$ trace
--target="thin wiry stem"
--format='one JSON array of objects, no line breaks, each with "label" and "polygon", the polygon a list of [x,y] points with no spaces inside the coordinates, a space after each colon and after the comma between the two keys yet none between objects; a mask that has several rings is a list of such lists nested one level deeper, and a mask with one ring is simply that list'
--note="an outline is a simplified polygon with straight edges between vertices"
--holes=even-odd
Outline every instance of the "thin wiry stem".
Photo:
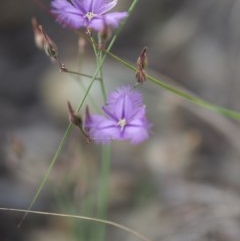
[{"label": "thin wiry stem", "polygon": [[[97,206],[97,217],[104,219],[107,217],[107,212],[109,200],[109,178],[110,174],[111,150],[111,145],[107,145],[109,146],[102,146],[101,170],[100,176],[100,180],[98,193]],[[98,231],[94,232],[94,236],[93,240],[96,240],[96,238],[99,240],[105,240],[104,235],[105,237],[106,227],[104,226],[100,227],[99,227]]]},{"label": "thin wiry stem", "polygon": [[52,216],[70,218],[72,218],[84,220],[96,222],[113,226],[129,233],[130,233],[135,236],[144,241],[153,241],[138,232],[130,228],[115,222],[107,220],[105,220],[97,218],[90,217],[78,215],[74,215],[58,213],[44,212],[40,211],[26,210],[22,209],[6,208],[2,208],[1,206],[0,210],[3,211],[19,212],[23,212],[41,215]]},{"label": "thin wiry stem", "polygon": [[56,151],[46,172],[36,192],[36,193],[33,198],[28,208],[28,209],[22,218],[18,225],[18,227],[21,227],[22,224],[31,209],[36,201],[46,183],[49,176],[56,161],[60,153],[65,142],[65,140],[69,133],[72,127],[72,124],[69,124],[64,134]]},{"label": "thin wiry stem", "polygon": [[[95,55],[97,64],[97,66],[98,66],[102,59],[102,51],[97,49],[97,45],[93,38],[90,35],[90,38]],[[99,71],[100,75],[100,80],[101,90],[104,101],[106,100],[106,92],[104,83],[103,78],[103,76],[102,65]]]},{"label": "thin wiry stem", "polygon": [[[106,101],[106,95],[107,97],[106,92],[106,90],[105,85],[103,79],[103,70],[101,67],[100,72],[100,79],[101,79],[100,81],[101,89],[104,101]],[[102,50],[100,50],[97,57],[97,62],[100,63],[102,58]]]},{"label": "thin wiry stem", "polygon": [[[61,140],[56,152],[55,153],[46,172],[46,173],[43,178],[28,208],[20,222],[18,226],[19,227],[20,227],[35,203],[43,188],[47,180],[56,161],[61,151],[66,139],[69,134],[73,124],[69,124],[66,130],[62,139]],[[94,74],[92,78],[92,80],[88,87],[84,96],[78,107],[76,112],[79,112],[88,95],[96,77],[100,70],[104,62],[107,55],[107,53],[105,53],[98,65]],[[122,24],[119,28],[117,32],[113,37],[106,51],[110,51],[118,36],[122,30],[127,20],[128,19],[125,19]],[[134,0],[130,7],[128,11],[128,12],[130,16],[132,12],[137,4],[139,0]]]},{"label": "thin wiry stem", "polygon": [[[78,71],[68,70],[70,69],[65,69],[65,70],[61,72],[66,73],[67,73],[80,76],[85,77],[91,79],[94,77],[92,76],[87,74],[76,72]],[[99,78],[95,78],[95,80],[102,80]]]},{"label": "thin wiry stem", "polygon": [[[110,160],[111,162],[110,153],[110,146],[102,146],[102,156],[101,160],[100,177],[100,181],[98,190],[97,207],[97,217],[102,218],[106,218],[107,214],[108,200],[108,183],[110,172]],[[105,226],[100,226],[93,232],[92,233],[92,240],[105,240],[105,236],[106,228]],[[90,35],[90,38],[95,55],[97,65],[98,67],[102,60],[102,50],[98,49],[98,47],[93,38]],[[106,92],[105,85],[103,77],[103,69],[101,65],[99,72],[100,79],[100,83],[102,95],[104,102],[106,101]]]},{"label": "thin wiry stem", "polygon": [[[150,75],[146,74],[146,78],[152,82],[173,93],[197,105],[205,108],[219,113],[233,119],[240,120],[240,112],[239,112],[225,108],[215,105],[196,96],[183,91],[181,89],[177,88],[174,87]],[[121,63],[130,69],[136,72],[137,68],[107,50],[104,50],[104,51],[119,62]]]}]

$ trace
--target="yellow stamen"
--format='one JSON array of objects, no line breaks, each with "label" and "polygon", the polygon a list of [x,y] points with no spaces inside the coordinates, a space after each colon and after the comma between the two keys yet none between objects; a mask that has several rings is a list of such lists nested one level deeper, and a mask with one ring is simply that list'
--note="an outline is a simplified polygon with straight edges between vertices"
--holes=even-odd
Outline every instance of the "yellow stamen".
[{"label": "yellow stamen", "polygon": [[118,123],[117,122],[117,126],[120,126],[122,131],[127,123],[126,119],[120,119]]},{"label": "yellow stamen", "polygon": [[98,16],[92,12],[87,12],[89,13],[86,13],[84,17],[88,19],[90,22],[92,19],[93,18],[96,16]]}]

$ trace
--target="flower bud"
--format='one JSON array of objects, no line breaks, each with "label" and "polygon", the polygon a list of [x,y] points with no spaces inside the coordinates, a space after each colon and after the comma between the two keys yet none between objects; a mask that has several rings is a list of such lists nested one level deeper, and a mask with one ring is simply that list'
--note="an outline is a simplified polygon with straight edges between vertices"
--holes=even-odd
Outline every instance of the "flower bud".
[{"label": "flower bud", "polygon": [[69,119],[70,123],[78,127],[84,136],[85,136],[87,143],[90,143],[92,141],[90,137],[86,132],[83,127],[83,125],[82,118],[76,114],[76,113],[73,109],[69,101],[67,103],[68,107]]},{"label": "flower bud", "polygon": [[56,45],[53,41],[47,34],[43,29],[44,28],[40,25],[38,23],[36,19],[37,18],[32,18],[32,25],[34,33],[35,43],[38,48],[45,51],[46,54],[51,57],[56,58],[58,54],[58,50]]},{"label": "flower bud", "polygon": [[45,40],[43,35],[40,29],[39,30],[39,25],[36,19],[36,18],[33,17],[31,22],[32,24],[33,29],[34,33],[34,37],[35,43],[38,48],[42,50],[44,49],[44,42]]},{"label": "flower bud", "polygon": [[146,67],[147,67],[148,63],[147,52],[147,47],[144,47],[141,53],[140,54],[140,55],[137,60],[137,64],[138,68],[143,69]]},{"label": "flower bud", "polygon": [[144,70],[145,68],[146,66],[147,68],[148,62],[147,53],[146,53],[147,51],[147,47],[144,47],[137,60],[137,74],[136,72],[137,83],[141,84],[145,81],[147,80],[147,76]]},{"label": "flower bud", "polygon": [[67,103],[68,107],[69,119],[70,123],[71,123],[76,126],[81,127],[82,127],[82,121],[81,117],[76,114],[71,105],[69,101]]},{"label": "flower bud", "polygon": [[142,69],[138,69],[137,73],[136,74],[137,83],[141,84],[148,79],[147,78],[145,71]]},{"label": "flower bud", "polygon": [[40,31],[41,29],[42,34],[44,37],[44,48],[45,52],[48,56],[56,58],[58,54],[58,50],[56,45],[46,33],[43,29],[43,28],[40,24],[39,26]]}]

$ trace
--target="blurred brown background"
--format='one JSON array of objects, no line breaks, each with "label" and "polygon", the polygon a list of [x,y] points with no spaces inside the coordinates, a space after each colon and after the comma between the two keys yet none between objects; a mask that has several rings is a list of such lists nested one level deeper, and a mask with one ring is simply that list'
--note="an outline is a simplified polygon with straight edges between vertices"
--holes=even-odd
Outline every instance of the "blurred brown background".
[{"label": "blurred brown background", "polygon": [[[126,143],[112,143],[112,168],[110,182],[110,202],[109,219],[123,223],[140,231],[153,240],[190,241],[238,241],[240,236],[240,143],[239,122],[227,118],[194,105],[156,86],[149,81],[140,88],[144,94],[149,118],[153,124],[151,138],[140,146],[131,146]],[[31,23],[31,19],[34,15],[59,47],[60,58],[66,65],[75,70],[78,68],[78,38],[75,33],[58,25],[48,11],[50,0],[1,0],[0,5],[0,191],[0,207],[27,208],[47,168],[67,125],[66,101],[70,100],[76,107],[83,94],[78,82],[90,83],[85,80],[76,80],[71,76],[60,73],[56,66],[39,50],[35,47]],[[141,0],[114,46],[113,53],[134,64],[143,46],[148,46],[149,65],[148,72],[164,81],[182,88],[186,91],[218,105],[239,111],[240,95],[239,71],[240,55],[240,0]],[[43,192],[33,209],[79,214],[96,215],[86,211],[87,200],[92,200],[97,190],[99,158],[100,148],[87,144],[77,129],[73,130]],[[6,241],[37,240],[86,240],[79,233],[89,230],[89,223],[73,224],[68,220],[30,215],[21,229],[15,228],[22,215],[0,211],[0,240]],[[104,68],[108,92],[120,84],[135,83],[134,73],[114,61],[109,57]],[[94,57],[90,46],[87,45],[85,54],[81,59],[83,73],[93,74],[95,66]],[[108,240],[133,240],[133,237],[118,230],[108,228]],[[127,9],[131,3],[127,0],[119,0],[118,10]],[[96,85],[90,95],[99,102],[99,89]]]}]

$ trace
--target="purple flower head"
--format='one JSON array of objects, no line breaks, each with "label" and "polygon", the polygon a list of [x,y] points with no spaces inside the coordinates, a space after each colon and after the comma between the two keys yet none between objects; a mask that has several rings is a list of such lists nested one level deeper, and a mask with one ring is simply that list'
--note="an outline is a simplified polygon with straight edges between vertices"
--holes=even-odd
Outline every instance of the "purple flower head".
[{"label": "purple flower head", "polygon": [[116,91],[111,94],[107,100],[107,102],[102,108],[105,116],[93,114],[92,116],[87,109],[87,113],[86,111],[85,127],[88,132],[90,136],[95,142],[100,143],[106,144],[113,140],[129,140],[133,144],[138,144],[145,140],[149,137],[149,133],[150,125],[146,118],[146,114],[145,107],[143,103],[142,95],[131,87],[129,86],[125,86],[120,88]]},{"label": "purple flower head", "polygon": [[128,12],[118,12],[106,13],[117,5],[117,0],[73,0],[69,1],[65,0],[53,0],[51,5],[53,9],[52,11],[57,17],[57,21],[64,26],[68,26],[77,29],[82,27],[91,28],[97,31],[103,30],[106,25],[114,27],[118,27],[120,21],[128,16]]}]

